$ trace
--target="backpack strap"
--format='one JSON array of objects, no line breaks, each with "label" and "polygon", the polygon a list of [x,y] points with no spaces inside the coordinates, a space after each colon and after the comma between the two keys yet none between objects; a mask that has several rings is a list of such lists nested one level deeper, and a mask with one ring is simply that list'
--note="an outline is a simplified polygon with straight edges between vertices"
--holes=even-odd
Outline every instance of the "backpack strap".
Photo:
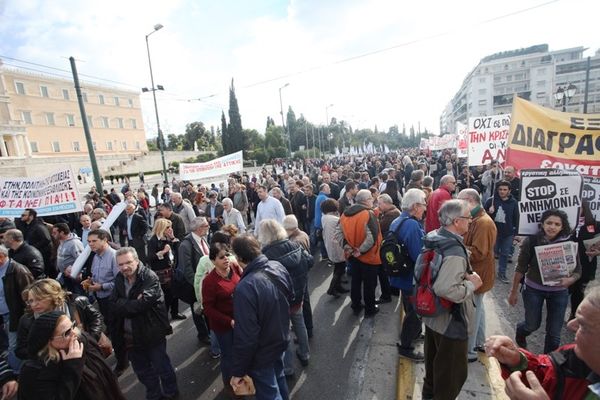
[{"label": "backpack strap", "polygon": [[[290,299],[290,294],[288,290],[272,273],[268,272],[267,272],[265,268],[261,269],[260,268],[257,272],[264,276],[267,280],[268,279],[289,302],[290,302],[294,299]],[[292,296],[293,298],[293,294],[292,292]]]}]

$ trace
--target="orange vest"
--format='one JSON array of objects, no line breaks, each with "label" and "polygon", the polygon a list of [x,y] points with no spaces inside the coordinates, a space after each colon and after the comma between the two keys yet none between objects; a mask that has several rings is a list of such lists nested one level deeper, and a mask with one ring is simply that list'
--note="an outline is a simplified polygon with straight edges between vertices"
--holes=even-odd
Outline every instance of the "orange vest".
[{"label": "orange vest", "polygon": [[340,218],[340,223],[346,242],[353,248],[359,248],[366,238],[366,231],[369,223],[377,225],[377,233],[374,238],[374,244],[367,252],[360,255],[357,259],[366,264],[377,266],[381,265],[380,251],[380,247],[383,239],[379,223],[373,212],[365,210],[351,216],[342,215]]}]

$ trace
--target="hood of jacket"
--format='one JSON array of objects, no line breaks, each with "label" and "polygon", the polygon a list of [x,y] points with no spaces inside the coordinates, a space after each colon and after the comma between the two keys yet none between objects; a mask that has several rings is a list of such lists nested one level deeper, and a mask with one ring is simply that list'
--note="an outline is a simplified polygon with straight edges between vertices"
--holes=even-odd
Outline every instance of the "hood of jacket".
[{"label": "hood of jacket", "polygon": [[[469,263],[469,258],[463,242],[463,238],[443,228],[429,232],[424,239],[424,248],[438,251],[443,255],[459,255],[467,259],[467,263]],[[457,247],[457,243],[462,250],[460,251],[456,251]]]},{"label": "hood of jacket", "polygon": [[287,269],[296,265],[300,265],[302,253],[302,248],[297,243],[293,242],[288,239],[284,239],[272,243],[263,247],[262,252],[269,260],[279,261]]},{"label": "hood of jacket", "polygon": [[361,212],[367,210],[365,211],[371,210],[366,206],[364,205],[359,203],[355,203],[347,208],[344,212],[344,215],[348,217],[353,216]]}]

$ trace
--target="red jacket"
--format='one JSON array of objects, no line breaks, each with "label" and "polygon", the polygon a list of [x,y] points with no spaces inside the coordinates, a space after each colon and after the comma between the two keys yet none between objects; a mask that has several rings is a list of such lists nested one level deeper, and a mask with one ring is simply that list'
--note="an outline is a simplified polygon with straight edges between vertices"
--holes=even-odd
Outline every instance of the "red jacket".
[{"label": "red jacket", "polygon": [[231,270],[231,278],[228,280],[223,278],[213,269],[205,278],[202,283],[202,301],[205,315],[208,318],[211,329],[216,333],[224,333],[232,329],[231,322],[233,319],[233,294],[236,286],[240,280],[240,276],[236,268],[232,265]]},{"label": "red jacket", "polygon": [[[591,369],[580,359],[576,355],[574,350],[575,344],[570,344],[561,347],[552,353],[536,355],[524,349],[518,349],[527,360],[527,365],[522,365],[511,370],[502,364],[502,375],[504,379],[508,378],[512,372],[519,370],[523,371],[530,370],[535,373],[542,386],[551,399],[570,399],[575,400],[584,399],[589,391],[588,386],[592,383],[586,379],[592,375]],[[523,373],[523,382],[527,385],[527,381]]]},{"label": "red jacket", "polygon": [[444,187],[440,187],[432,192],[428,202],[425,223],[425,229],[426,233],[440,228],[441,225],[438,216],[438,212],[444,202],[452,199],[451,193]]}]

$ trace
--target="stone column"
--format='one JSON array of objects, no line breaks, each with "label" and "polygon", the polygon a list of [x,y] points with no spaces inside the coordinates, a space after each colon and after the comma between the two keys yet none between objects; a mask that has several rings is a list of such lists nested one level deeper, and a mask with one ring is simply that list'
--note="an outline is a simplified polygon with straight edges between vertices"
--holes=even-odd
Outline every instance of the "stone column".
[{"label": "stone column", "polygon": [[4,136],[2,135],[0,135],[0,155],[3,157],[8,157],[8,150],[6,146],[6,144],[4,140]]},{"label": "stone column", "polygon": [[15,135],[11,137],[13,142],[14,147],[16,152],[16,157],[23,157],[23,151],[20,143],[19,142],[18,136]]},{"label": "stone column", "polygon": [[27,157],[31,157],[32,154],[30,142],[29,141],[27,135],[23,134],[25,135],[21,135],[21,139],[23,143],[23,147],[25,152],[25,154]]}]

